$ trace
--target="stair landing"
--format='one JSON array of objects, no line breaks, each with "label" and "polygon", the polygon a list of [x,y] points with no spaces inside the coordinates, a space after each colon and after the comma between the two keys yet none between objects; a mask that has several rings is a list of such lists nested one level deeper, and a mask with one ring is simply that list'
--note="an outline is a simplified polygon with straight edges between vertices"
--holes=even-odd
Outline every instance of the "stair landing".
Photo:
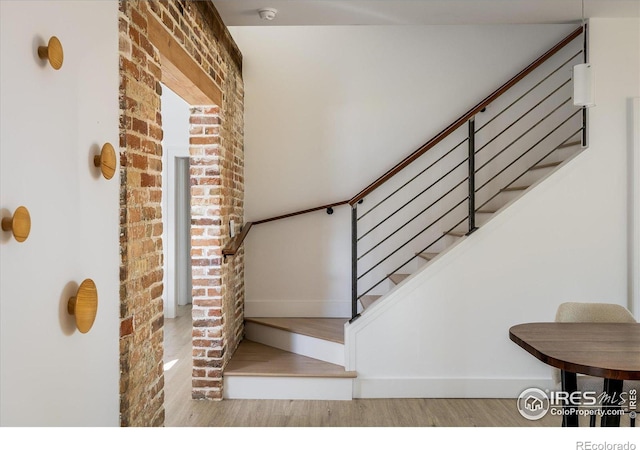
[{"label": "stair landing", "polygon": [[328,341],[344,344],[344,325],[350,319],[346,318],[245,318],[245,322],[260,324],[281,330],[321,339]]}]

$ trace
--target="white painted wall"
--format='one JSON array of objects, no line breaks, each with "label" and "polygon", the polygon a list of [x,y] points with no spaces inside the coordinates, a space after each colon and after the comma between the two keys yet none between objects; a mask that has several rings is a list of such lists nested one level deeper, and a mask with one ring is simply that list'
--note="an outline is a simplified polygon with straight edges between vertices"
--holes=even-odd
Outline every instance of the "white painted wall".
[{"label": "white painted wall", "polygon": [[609,302],[631,307],[627,289],[628,239],[628,167],[632,145],[631,99],[640,93],[640,21],[636,19],[593,19],[590,24],[591,57],[596,79],[596,107],[590,110],[590,147],[486,225],[416,275],[382,302],[373,306],[346,330],[347,368],[358,372],[355,391],[356,397],[515,397],[526,387],[550,385],[551,369],[510,341],[507,333],[511,326],[522,322],[553,321],[558,304],[566,301]]},{"label": "white painted wall", "polygon": [[[0,205],[2,217],[9,217],[18,205],[24,205],[30,210],[32,221],[31,234],[26,242],[19,244],[4,231],[0,239],[0,426],[118,426],[119,420],[119,173],[110,180],[102,179],[92,160],[106,141],[118,148],[118,5],[116,1],[87,2],[67,1],[1,1],[0,6]],[[72,317],[67,314],[67,301],[86,277],[94,280],[99,291],[98,313],[92,329],[86,335],[76,331]],[[58,36],[64,48],[64,64],[58,72],[37,58],[37,46],[45,44],[52,35]]]},{"label": "white painted wall", "polygon": [[[503,83],[571,31],[576,25],[521,25],[517,26],[313,27],[231,27],[231,33],[244,54],[245,106],[245,151],[246,221],[255,220],[350,198]],[[350,210],[343,205],[331,217],[322,212],[253,227],[246,243],[246,316],[276,315],[311,316],[350,316]]]},{"label": "white painted wall", "polygon": [[[189,129],[190,107],[188,103],[167,87],[162,85],[161,107],[163,136],[163,251],[165,256],[164,261],[164,310],[166,318],[176,318],[176,306],[191,303],[191,296],[186,294],[187,290],[190,295],[191,289],[181,288],[179,268],[189,263],[190,259],[183,261],[181,266],[178,262],[177,242],[178,220],[176,211],[177,207],[177,195],[185,193],[178,189],[177,182],[180,178],[176,172],[181,167],[177,162],[177,158],[189,158]],[[189,270],[188,277],[183,273],[182,281],[189,280],[191,275]],[[188,178],[186,182],[188,187]]]}]

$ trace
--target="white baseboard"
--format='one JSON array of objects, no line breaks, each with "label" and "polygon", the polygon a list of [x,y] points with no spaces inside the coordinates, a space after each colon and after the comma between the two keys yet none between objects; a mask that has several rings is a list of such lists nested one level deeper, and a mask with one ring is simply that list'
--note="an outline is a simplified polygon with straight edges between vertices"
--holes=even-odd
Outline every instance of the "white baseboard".
[{"label": "white baseboard", "polygon": [[549,379],[475,379],[471,378],[459,379],[433,378],[389,378],[363,379],[360,375],[354,381],[354,398],[513,398],[517,398],[521,392],[530,387],[536,387],[540,389],[553,389],[553,382]]},{"label": "white baseboard", "polygon": [[224,379],[224,399],[269,399],[292,400],[352,400],[353,378],[325,378],[303,377],[265,377],[231,376],[226,375]]},{"label": "white baseboard", "polygon": [[249,340],[297,354],[339,365],[344,366],[345,360],[345,354],[344,345],[334,342],[295,333],[251,322],[245,323],[245,336]]},{"label": "white baseboard", "polygon": [[351,317],[351,303],[347,301],[245,301],[245,317],[312,317],[335,318],[346,318]]}]

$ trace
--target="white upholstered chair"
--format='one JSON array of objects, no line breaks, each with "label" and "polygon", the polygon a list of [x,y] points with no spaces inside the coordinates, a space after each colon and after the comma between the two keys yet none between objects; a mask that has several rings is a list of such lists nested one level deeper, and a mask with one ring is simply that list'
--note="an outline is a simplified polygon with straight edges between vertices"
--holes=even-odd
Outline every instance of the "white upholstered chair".
[{"label": "white upholstered chair", "polygon": [[[634,316],[625,308],[621,305],[604,303],[589,303],[567,302],[559,305],[556,315],[555,322],[583,322],[590,323],[594,322],[609,323],[636,323]],[[603,380],[604,379],[580,374],[577,377],[578,391],[586,391],[603,392]],[[640,382],[634,381],[625,381],[623,389],[628,392],[632,388],[640,390]],[[558,389],[561,384],[560,370],[554,368],[553,379]],[[591,426],[595,426],[596,415],[591,415]]]}]

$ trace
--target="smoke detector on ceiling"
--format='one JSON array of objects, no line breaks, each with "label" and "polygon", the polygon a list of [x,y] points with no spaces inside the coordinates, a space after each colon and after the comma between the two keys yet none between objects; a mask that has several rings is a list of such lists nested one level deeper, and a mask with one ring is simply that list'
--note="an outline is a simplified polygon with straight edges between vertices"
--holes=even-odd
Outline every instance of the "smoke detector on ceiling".
[{"label": "smoke detector on ceiling", "polygon": [[278,11],[274,8],[263,8],[258,10],[259,15],[261,19],[266,20],[273,20],[275,17]]}]

